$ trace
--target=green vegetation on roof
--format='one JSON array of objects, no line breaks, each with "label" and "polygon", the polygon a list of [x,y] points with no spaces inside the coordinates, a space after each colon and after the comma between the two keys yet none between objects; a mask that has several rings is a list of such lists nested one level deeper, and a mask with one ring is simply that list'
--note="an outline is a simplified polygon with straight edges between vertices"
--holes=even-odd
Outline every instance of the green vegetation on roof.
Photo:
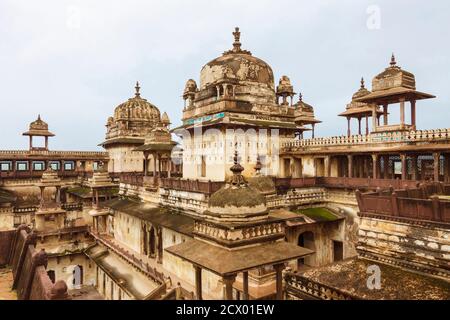
[{"label": "green vegetation on roof", "polygon": [[317,207],[315,208],[298,209],[293,211],[296,213],[302,214],[314,220],[319,221],[333,221],[338,220],[338,217],[329,210],[325,208],[321,207]]}]

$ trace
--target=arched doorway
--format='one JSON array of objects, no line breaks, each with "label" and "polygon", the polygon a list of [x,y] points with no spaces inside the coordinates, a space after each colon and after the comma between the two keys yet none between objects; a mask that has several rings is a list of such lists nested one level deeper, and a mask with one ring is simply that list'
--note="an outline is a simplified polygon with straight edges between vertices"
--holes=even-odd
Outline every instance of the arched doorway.
[{"label": "arched doorway", "polygon": [[[314,235],[312,231],[308,231],[301,233],[298,237],[298,245],[305,248],[315,251]],[[305,266],[314,266],[315,264],[315,254],[302,258],[298,259],[298,267],[299,269]]]},{"label": "arched doorway", "polygon": [[83,266],[79,265],[76,265],[73,270],[72,273],[73,277],[72,278],[72,284],[74,288],[80,288],[83,283]]}]

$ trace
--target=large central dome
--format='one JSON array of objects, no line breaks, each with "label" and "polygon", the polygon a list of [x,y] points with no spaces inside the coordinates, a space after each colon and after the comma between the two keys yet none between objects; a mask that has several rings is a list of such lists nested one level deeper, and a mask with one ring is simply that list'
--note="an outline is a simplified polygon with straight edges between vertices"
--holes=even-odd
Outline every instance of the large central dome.
[{"label": "large central dome", "polygon": [[236,28],[234,33],[233,33],[235,40],[233,44],[233,49],[226,52],[221,56],[209,62],[202,68],[200,76],[200,89],[204,89],[209,85],[220,82],[223,80],[231,80],[256,83],[266,87],[274,91],[274,78],[272,69],[267,63],[260,59],[255,57],[248,51],[241,49],[240,36],[239,28]]}]

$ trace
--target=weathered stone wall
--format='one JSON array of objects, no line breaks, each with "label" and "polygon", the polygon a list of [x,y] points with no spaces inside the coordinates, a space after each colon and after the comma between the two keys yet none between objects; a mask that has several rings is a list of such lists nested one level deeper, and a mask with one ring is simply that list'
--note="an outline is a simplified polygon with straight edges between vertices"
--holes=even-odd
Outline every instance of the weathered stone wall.
[{"label": "weathered stone wall", "polygon": [[0,208],[0,230],[9,230],[13,229],[14,223],[14,214],[11,207],[9,208]]},{"label": "weathered stone wall", "polygon": [[117,173],[120,172],[142,172],[143,168],[143,156],[142,152],[133,151],[134,147],[119,146],[117,147],[108,148],[109,159],[108,164],[108,171]]},{"label": "weathered stone wall", "polygon": [[14,238],[16,232],[14,230],[11,230],[7,231],[0,231],[0,267],[5,266],[3,265],[9,264],[10,253]]},{"label": "weathered stone wall", "polygon": [[424,223],[417,222],[413,224],[409,222],[390,220],[366,216],[360,217],[358,251],[363,256],[411,269],[436,275],[450,279],[450,230],[430,223],[422,222]]}]

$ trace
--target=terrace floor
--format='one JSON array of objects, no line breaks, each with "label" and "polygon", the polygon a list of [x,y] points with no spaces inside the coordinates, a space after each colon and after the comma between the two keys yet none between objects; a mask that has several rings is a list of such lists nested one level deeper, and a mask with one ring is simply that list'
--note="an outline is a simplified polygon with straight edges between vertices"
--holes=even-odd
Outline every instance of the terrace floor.
[{"label": "terrace floor", "polygon": [[4,268],[0,268],[0,300],[17,300],[17,295],[15,290],[11,290],[13,279],[12,269],[8,267]]}]

